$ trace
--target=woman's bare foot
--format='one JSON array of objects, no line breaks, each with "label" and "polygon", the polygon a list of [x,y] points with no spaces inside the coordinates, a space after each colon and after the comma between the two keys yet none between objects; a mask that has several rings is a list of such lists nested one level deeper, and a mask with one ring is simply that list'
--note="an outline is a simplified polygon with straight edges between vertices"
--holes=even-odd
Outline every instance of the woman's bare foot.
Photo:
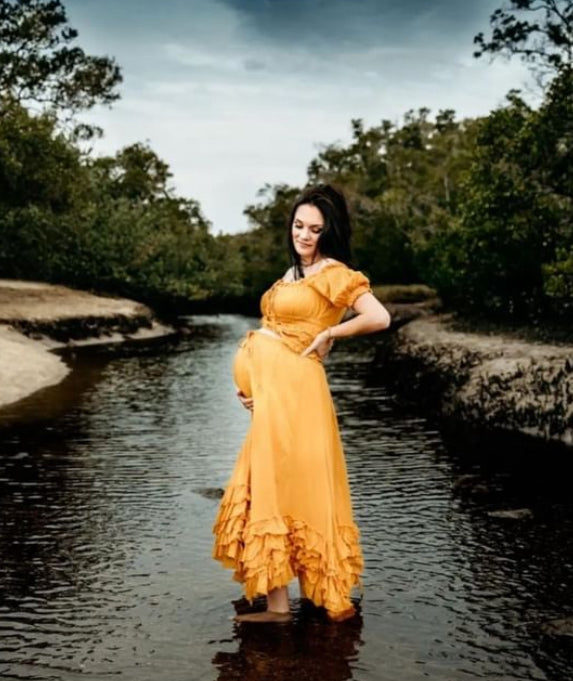
[{"label": "woman's bare foot", "polygon": [[266,610],[257,612],[248,612],[239,614],[234,617],[235,620],[241,622],[288,622],[292,617],[289,605],[288,590],[288,586],[281,586],[271,590],[266,596],[267,606]]},{"label": "woman's bare foot", "polygon": [[234,619],[239,622],[257,622],[261,623],[282,622],[287,622],[292,619],[292,615],[290,611],[281,612],[269,610],[264,611],[247,613],[234,616]]}]

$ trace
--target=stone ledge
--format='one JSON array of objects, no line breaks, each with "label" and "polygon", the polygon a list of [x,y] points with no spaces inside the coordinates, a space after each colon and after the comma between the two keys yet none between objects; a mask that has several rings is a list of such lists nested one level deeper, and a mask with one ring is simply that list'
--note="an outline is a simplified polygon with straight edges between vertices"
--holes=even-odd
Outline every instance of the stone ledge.
[{"label": "stone ledge", "polygon": [[448,327],[449,315],[436,315],[417,319],[385,337],[377,348],[374,363],[376,374],[391,384],[396,391],[446,417],[475,426],[508,431],[573,445],[573,347],[528,342],[500,335],[493,336],[453,331]]}]

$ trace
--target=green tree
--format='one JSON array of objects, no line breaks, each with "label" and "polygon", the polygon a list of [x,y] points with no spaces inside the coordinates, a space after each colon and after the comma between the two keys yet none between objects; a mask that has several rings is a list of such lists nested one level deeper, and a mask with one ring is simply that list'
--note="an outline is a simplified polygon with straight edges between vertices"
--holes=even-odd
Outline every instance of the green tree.
[{"label": "green tree", "polygon": [[142,145],[127,146],[111,158],[85,159],[77,148],[58,130],[55,118],[48,114],[33,117],[19,104],[13,103],[0,118],[0,270],[2,276],[37,279],[132,296],[153,302],[203,300],[243,294],[239,254],[227,252],[228,243],[209,234],[210,226],[196,201],[179,197],[168,186],[169,168],[152,150]]},{"label": "green tree", "polygon": [[[5,107],[4,115],[0,117],[0,269],[4,276],[26,277],[31,276],[50,279],[54,272],[55,260],[61,261],[67,248],[66,238],[58,222],[78,206],[80,188],[86,176],[80,161],[80,152],[60,133],[55,132],[55,119],[51,115],[31,116],[22,105],[14,103],[9,107]],[[58,252],[54,260],[49,257],[49,252]]]},{"label": "green tree", "polygon": [[349,199],[354,219],[354,249],[358,265],[376,281],[407,283],[419,278],[427,243],[457,209],[461,173],[468,167],[471,150],[472,126],[470,121],[457,122],[452,110],[440,111],[432,122],[428,108],[405,113],[402,125],[395,125],[387,120],[369,129],[365,129],[361,120],[352,120],[353,139],[349,146],[327,145],[309,165],[310,182],[332,181],[342,185]]},{"label": "green tree", "polygon": [[485,54],[502,55],[506,57],[517,56],[532,67],[541,77],[552,75],[564,68],[573,68],[573,0],[509,0],[508,5],[495,10],[490,17],[492,32],[487,39],[482,31],[474,37],[474,44],[478,46],[473,55],[478,58]]},{"label": "green tree", "polygon": [[105,185],[106,191],[113,197],[123,197],[132,201],[148,203],[173,197],[173,192],[169,185],[172,175],[167,164],[148,146],[141,143],[136,143],[125,147],[112,157],[98,157],[90,163],[100,179]]},{"label": "green tree", "polygon": [[[122,80],[120,70],[112,58],[87,55],[82,48],[74,44],[79,32],[69,26],[65,9],[60,0],[0,0],[0,101],[15,101],[28,106],[38,105],[52,110],[62,117],[70,117],[97,104],[110,104],[119,98],[117,87]],[[96,127],[85,125],[78,125],[75,132],[85,137],[96,132]]]},{"label": "green tree", "polygon": [[241,293],[240,270],[237,258],[230,255],[225,259],[225,242],[214,237],[197,201],[177,196],[169,184],[171,173],[167,164],[146,145],[136,144],[121,149],[114,157],[103,157],[87,161],[91,182],[82,224],[86,226],[78,235],[77,250],[83,254],[84,266],[77,269],[85,278],[84,285],[93,280],[108,289],[145,299],[204,300],[211,297],[224,297]]},{"label": "green tree", "polygon": [[508,104],[493,112],[480,122],[476,148],[470,169],[463,184],[459,216],[439,233],[429,249],[426,277],[454,307],[497,316],[530,319],[549,316],[564,317],[572,312],[571,254],[573,250],[573,177],[571,171],[573,128],[573,78],[567,70],[552,82],[543,106],[535,111],[514,92],[508,94]]}]

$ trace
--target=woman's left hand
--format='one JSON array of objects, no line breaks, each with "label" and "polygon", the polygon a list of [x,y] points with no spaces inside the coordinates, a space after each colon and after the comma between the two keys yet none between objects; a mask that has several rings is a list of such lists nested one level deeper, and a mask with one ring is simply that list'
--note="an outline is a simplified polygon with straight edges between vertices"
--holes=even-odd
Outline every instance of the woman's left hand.
[{"label": "woman's left hand", "polygon": [[316,336],[313,341],[301,354],[303,357],[308,355],[315,350],[322,360],[327,356],[332,347],[334,340],[330,335],[329,330],[325,329]]}]

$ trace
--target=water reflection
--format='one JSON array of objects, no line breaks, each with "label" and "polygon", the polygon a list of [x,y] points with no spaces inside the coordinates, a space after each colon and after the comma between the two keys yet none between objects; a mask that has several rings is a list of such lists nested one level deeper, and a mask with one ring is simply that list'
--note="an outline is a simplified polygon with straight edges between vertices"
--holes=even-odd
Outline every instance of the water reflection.
[{"label": "water reflection", "polygon": [[[287,625],[234,624],[232,602],[241,595],[240,587],[211,557],[211,527],[218,503],[250,419],[235,397],[230,368],[238,340],[258,322],[238,316],[199,317],[193,335],[158,346],[125,349],[118,353],[94,352],[71,358],[76,370],[63,382],[0,414],[0,675],[10,678],[71,680],[112,676],[135,681],[255,678],[381,681],[463,681],[471,679],[570,681],[573,660],[572,637],[549,635],[544,622],[573,615],[573,504],[570,491],[571,457],[548,449],[531,451],[512,440],[489,439],[474,433],[446,444],[437,426],[400,404],[369,373],[370,341],[340,343],[326,365],[340,421],[366,566],[360,618],[338,624],[325,622],[294,600],[297,618]],[[531,516],[512,520],[489,514],[506,509],[529,509]]]},{"label": "water reflection", "polygon": [[357,608],[358,616],[339,624],[328,622],[324,613],[312,607],[306,607],[298,601],[293,601],[294,618],[292,622],[265,626],[243,623],[233,625],[233,640],[238,648],[233,652],[218,652],[211,661],[218,670],[217,681],[234,681],[240,679],[244,681],[312,681],[346,681],[353,678],[353,667],[357,664],[359,648],[362,644],[361,634],[363,623],[359,605]]}]

